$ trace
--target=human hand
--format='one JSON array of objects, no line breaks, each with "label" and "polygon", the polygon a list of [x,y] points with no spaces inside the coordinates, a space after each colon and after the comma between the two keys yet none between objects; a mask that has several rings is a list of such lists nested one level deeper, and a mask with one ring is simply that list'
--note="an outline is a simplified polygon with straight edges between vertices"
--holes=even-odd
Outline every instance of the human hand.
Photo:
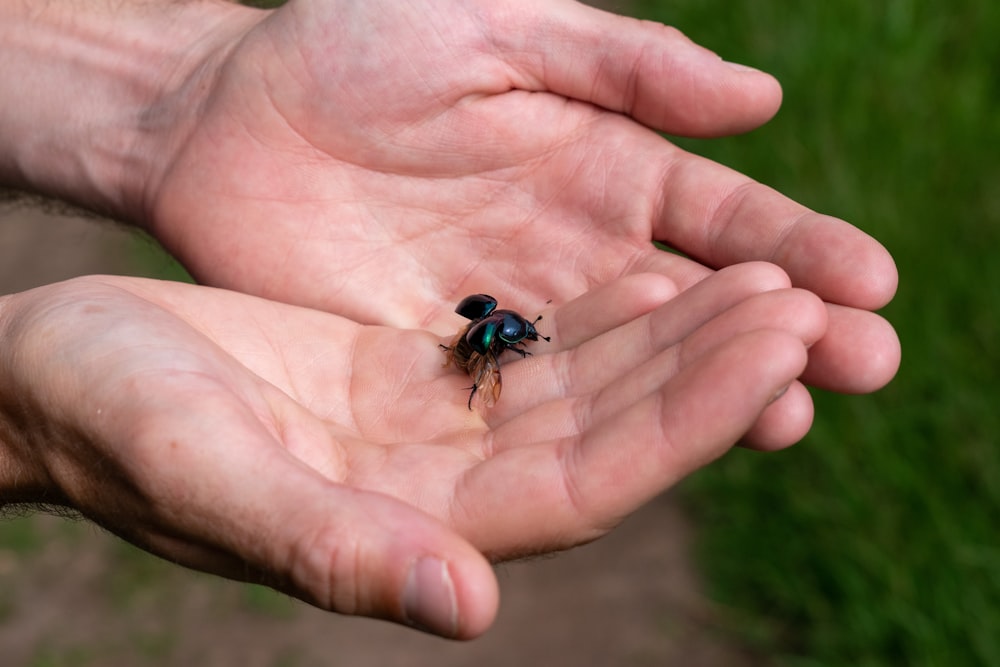
[{"label": "human hand", "polygon": [[100,276],[49,286],[0,300],[0,434],[0,501],[65,504],[148,550],[193,568],[269,584],[324,608],[406,622],[446,636],[471,637],[485,631],[497,609],[496,583],[488,561],[565,548],[598,537],[649,498],[722,453],[740,438],[765,450],[790,444],[804,433],[812,413],[807,394],[795,380],[806,364],[806,347],[824,335],[827,311],[810,292],[788,289],[785,275],[769,265],[751,264],[722,271],[675,297],[669,280],[649,274],[620,279],[550,312],[538,324],[553,341],[531,345],[534,356],[503,365],[505,391],[496,407],[480,413],[466,409],[468,378],[442,366],[441,339],[425,331],[359,325],[339,317],[205,287]]},{"label": "human hand", "polygon": [[[293,0],[274,13],[227,3],[49,3],[26,12],[24,3],[0,4],[1,89],[19,104],[0,106],[0,179],[146,225],[202,282],[343,314],[355,320],[448,332],[454,304],[467,293],[487,291],[526,310],[561,303],[622,275],[655,271],[685,290],[721,267],[756,258],[781,264],[795,283],[829,302],[829,333],[811,349],[805,381],[835,391],[868,392],[890,380],[899,363],[899,343],[889,324],[869,311],[889,301],[897,283],[892,259],[877,242],[842,221],[818,215],[738,173],[680,150],[653,131],[705,137],[747,130],[769,119],[780,103],[779,85],[769,75],[730,66],[670,28],[615,16],[570,1],[535,3],[518,0],[429,0],[419,3]],[[656,250],[653,239],[667,243],[697,261]]]},{"label": "human hand", "polygon": [[[551,299],[558,304],[614,278],[636,272],[661,272],[683,290],[721,267],[756,258],[781,264],[796,283],[831,302],[831,333],[813,349],[805,380],[835,391],[868,392],[888,382],[898,366],[898,341],[886,321],[865,311],[883,306],[895,292],[896,274],[891,258],[877,242],[844,222],[813,212],[749,178],[677,148],[653,130],[688,136],[711,136],[745,131],[769,119],[780,104],[780,88],[768,74],[733,67],[670,28],[611,15],[573,2],[485,2],[359,3],[294,0],[257,23],[205,71],[198,98],[177,97],[182,107],[198,109],[174,136],[143,203],[153,231],[202,282],[341,313],[359,321],[443,329],[457,300],[469,292],[494,291],[499,298],[539,307]],[[697,262],[655,249],[654,238],[684,252]]]}]

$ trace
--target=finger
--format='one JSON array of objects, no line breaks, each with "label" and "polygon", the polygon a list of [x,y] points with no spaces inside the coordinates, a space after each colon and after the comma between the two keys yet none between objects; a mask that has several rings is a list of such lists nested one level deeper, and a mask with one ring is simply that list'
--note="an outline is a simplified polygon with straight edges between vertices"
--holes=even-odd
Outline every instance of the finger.
[{"label": "finger", "polygon": [[[288,477],[261,490],[261,514],[273,520],[243,533],[248,547],[260,543],[261,530],[269,538],[259,556],[264,566],[286,577],[288,591],[323,608],[343,613],[377,617],[408,625],[449,638],[470,638],[482,634],[494,620],[498,602],[498,592],[491,566],[476,549],[445,526],[411,506],[383,494],[352,490],[322,481],[311,473]],[[279,476],[269,474],[271,482]]]},{"label": "finger", "polygon": [[[457,502],[456,525],[477,547],[510,555],[511,544],[556,549],[599,537],[628,513],[700,467],[722,455],[752,427],[778,391],[793,382],[806,366],[806,348],[797,337],[778,331],[755,331],[738,337],[721,346],[665,382],[660,389],[580,435],[554,439],[526,447],[512,447],[499,452],[468,474]],[[473,496],[492,499],[488,508],[467,501]],[[500,482],[519,479],[516,489]],[[538,506],[548,508],[543,516],[537,512]]]},{"label": "finger", "polygon": [[[593,408],[586,411],[594,421],[599,421],[639,399],[663,382],[663,378],[676,374],[731,340],[754,331],[774,330],[792,334],[808,348],[822,338],[827,329],[827,311],[825,305],[812,293],[796,289],[785,289],[758,294],[721,313],[655,359],[614,382],[595,395]],[[814,409],[808,390],[797,381],[780,390],[740,443],[755,450],[770,451],[790,446],[800,440],[811,427]]]},{"label": "finger", "polygon": [[756,295],[723,312],[660,354],[607,384],[595,393],[591,399],[594,406],[587,411],[594,422],[601,421],[654,391],[668,378],[693,364],[720,346],[743,335],[760,330],[782,331],[798,338],[802,344],[808,347],[822,336],[826,328],[826,313],[823,303],[810,293],[802,290],[781,290]]},{"label": "finger", "polygon": [[[717,163],[676,150],[664,150],[661,159],[659,209],[652,214],[654,238],[682,251],[705,265],[716,268],[753,260],[773,261],[787,271],[794,285],[814,292],[826,301],[868,310],[883,307],[894,296],[898,278],[894,262],[884,247],[874,239],[842,220],[815,213],[775,191]],[[639,270],[648,271],[657,259],[652,249],[646,261],[636,265]],[[683,288],[676,275],[670,275]]]},{"label": "finger", "polygon": [[[808,384],[823,389],[845,393],[868,393],[879,389],[891,381],[899,367],[901,353],[899,339],[891,324],[881,317],[864,309],[828,304],[827,333],[810,351],[810,363],[802,379]],[[684,290],[688,284],[695,284],[712,274],[710,270],[671,253],[656,251],[649,260],[637,265],[637,269],[658,272],[668,276]],[[875,306],[877,301],[870,301],[869,306]]]},{"label": "finger", "polygon": [[[802,290],[788,289],[758,294],[719,314],[673,345],[667,346],[657,354],[648,356],[619,375],[611,359],[608,355],[582,359],[581,364],[590,361],[587,380],[594,382],[592,393],[586,393],[578,386],[560,388],[564,396],[580,396],[581,400],[554,400],[533,404],[529,409],[523,397],[518,396],[511,403],[521,403],[523,412],[496,427],[496,448],[525,445],[541,438],[567,437],[584,431],[655,392],[672,377],[735,338],[757,330],[779,330],[794,335],[807,347],[822,337],[826,327],[826,307],[813,294]],[[756,448],[771,449],[792,444],[802,436],[811,422],[812,406],[808,393],[794,392],[779,405],[768,410],[770,417],[757,427],[748,444]],[[547,391],[539,392],[537,379],[528,396],[537,398],[540,393],[559,393],[554,372]],[[619,348],[607,342],[614,337],[610,334],[594,342],[592,348],[608,344],[613,351]],[[665,307],[651,317],[662,317]],[[780,415],[785,415],[789,422],[782,424]]]},{"label": "finger", "polygon": [[664,304],[677,296],[678,290],[670,280],[661,274],[630,274],[609,283],[605,283],[554,310],[548,320],[551,324],[552,346],[545,351],[550,352],[573,348],[594,337],[634,320]]},{"label": "finger", "polygon": [[[686,291],[660,309],[618,331],[612,331],[578,348],[567,359],[568,369],[554,375],[570,379],[563,391],[570,394],[604,390],[621,392],[623,383],[634,387],[646,364],[656,355],[671,347],[670,355],[678,365],[695,358],[706,350],[738,334],[760,328],[784,329],[800,335],[809,345],[825,330],[825,312],[818,300],[808,292],[781,290],[787,286],[787,279],[778,268],[761,262],[728,267]],[[653,371],[652,384],[638,390],[644,393],[652,390],[660,381]]]},{"label": "finger", "polygon": [[760,451],[774,451],[789,447],[800,441],[808,432],[813,423],[814,413],[814,404],[807,388],[800,382],[795,381],[786,388],[779,390],[772,403],[767,406],[755,423],[739,442],[741,446]]},{"label": "finger", "polygon": [[521,6],[516,13],[505,10],[503,22],[520,22],[492,35],[497,51],[513,69],[514,87],[548,91],[627,114],[651,128],[674,134],[693,136],[716,136],[743,132],[763,124],[775,114],[781,102],[781,88],[773,77],[753,69],[724,62],[718,55],[692,42],[678,30],[660,24],[614,15],[574,2]]},{"label": "finger", "polygon": [[[723,454],[753,426],[777,393],[794,381],[804,368],[807,361],[806,348],[797,337],[781,331],[765,330],[743,334],[720,346],[683,370],[659,391],[589,431],[576,449],[565,457],[567,475],[573,476],[568,486],[576,492],[577,505],[601,524],[601,518],[615,521],[632,509]],[[625,474],[631,478],[626,488],[612,491],[613,480],[623,480]]]},{"label": "finger", "polygon": [[814,386],[833,391],[856,394],[873,392],[883,387],[895,376],[901,362],[901,350],[899,338],[890,323],[876,313],[828,304],[829,315],[827,332],[810,351],[810,363],[803,376],[804,381]]},{"label": "finger", "polygon": [[[331,482],[303,464],[259,425],[258,417],[227,402],[199,396],[199,403],[212,417],[184,420],[175,414],[168,424],[157,424],[140,455],[130,462],[142,487],[159,509],[156,530],[141,541],[153,550],[192,567],[273,586],[324,609],[341,613],[382,618],[448,637],[467,638],[481,634],[491,623],[497,610],[497,587],[490,565],[471,545],[431,516],[387,495],[350,489]],[[324,429],[302,427],[305,414],[300,408],[276,405],[277,431],[290,440],[317,437]]]},{"label": "finger", "polygon": [[[678,343],[713,318],[754,295],[788,286],[787,277],[776,266],[763,263],[750,263],[727,268],[680,294],[656,310],[612,330],[601,329],[608,320],[591,320],[594,309],[591,305],[603,301],[586,295],[576,301],[573,309],[559,309],[553,318],[557,325],[552,343],[554,351],[567,351],[563,354],[536,354],[534,358],[503,366],[509,386],[521,386],[529,389],[505,394],[504,401],[488,416],[494,427],[533,408],[565,396],[586,394],[606,388],[608,384],[638,368],[667,348]],[[797,326],[813,322],[809,317],[793,318]],[[761,317],[770,319],[774,315],[768,309]],[[604,294],[617,295],[619,291],[610,289]],[[754,326],[761,326],[762,318],[757,317]]]}]

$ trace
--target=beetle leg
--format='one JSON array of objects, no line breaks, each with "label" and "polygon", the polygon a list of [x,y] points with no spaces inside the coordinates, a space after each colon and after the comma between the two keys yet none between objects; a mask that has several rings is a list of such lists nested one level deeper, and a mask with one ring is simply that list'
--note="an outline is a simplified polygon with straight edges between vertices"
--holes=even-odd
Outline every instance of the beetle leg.
[{"label": "beetle leg", "polygon": [[[506,349],[508,349],[519,354],[522,358],[526,358],[526,356],[530,356],[533,354],[526,350],[514,346],[510,346]],[[524,345],[523,341],[516,344],[517,345]]]}]

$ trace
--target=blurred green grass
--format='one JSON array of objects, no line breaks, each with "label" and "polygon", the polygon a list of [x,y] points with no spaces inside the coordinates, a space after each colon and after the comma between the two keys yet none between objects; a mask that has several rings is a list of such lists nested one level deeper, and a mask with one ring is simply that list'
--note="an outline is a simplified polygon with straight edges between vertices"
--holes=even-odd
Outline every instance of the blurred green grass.
[{"label": "blurred green grass", "polygon": [[994,257],[1000,237],[1000,15],[1000,5],[969,0],[946,3],[895,0],[824,3],[688,0],[639,0],[636,14],[677,26],[725,58],[775,73],[786,92],[782,111],[767,127],[743,137],[709,141],[679,141],[684,147],[743,171],[817,210],[848,219],[882,241],[895,256],[901,274],[898,296],[882,313],[897,327],[903,345],[903,366],[892,385],[871,397],[849,397],[815,393],[817,418],[810,436],[794,450],[766,456],[737,450],[683,485],[684,496],[702,528],[700,555],[716,600],[728,611],[729,628],[783,665],[1000,665],[1000,456],[997,445],[1000,428],[1000,265]]}]

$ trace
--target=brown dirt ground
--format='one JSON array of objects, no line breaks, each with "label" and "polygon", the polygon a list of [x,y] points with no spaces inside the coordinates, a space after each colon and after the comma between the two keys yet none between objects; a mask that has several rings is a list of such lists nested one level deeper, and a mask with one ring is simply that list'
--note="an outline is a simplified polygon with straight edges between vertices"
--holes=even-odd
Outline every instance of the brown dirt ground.
[{"label": "brown dirt ground", "polygon": [[[550,558],[497,566],[503,601],[497,624],[483,638],[467,643],[446,642],[382,622],[331,615],[261,589],[228,582],[174,567],[141,553],[88,524],[47,517],[22,519],[0,525],[0,664],[11,667],[37,665],[195,665],[259,667],[414,665],[568,665],[627,665],[744,666],[754,661],[718,631],[719,613],[703,596],[691,554],[693,528],[668,494],[639,511],[605,539]],[[9,293],[87,273],[139,273],[130,234],[110,224],[51,216],[25,209],[0,212],[0,291]]]}]

